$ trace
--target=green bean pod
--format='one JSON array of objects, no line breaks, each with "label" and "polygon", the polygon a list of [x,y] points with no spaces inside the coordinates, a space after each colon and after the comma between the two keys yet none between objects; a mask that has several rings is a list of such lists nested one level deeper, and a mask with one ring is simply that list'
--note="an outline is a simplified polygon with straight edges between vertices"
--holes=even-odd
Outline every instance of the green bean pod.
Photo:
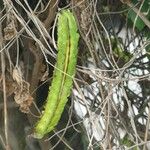
[{"label": "green bean pod", "polygon": [[78,45],[79,35],[77,32],[77,26],[76,21],[72,13],[68,10],[64,10],[59,13],[57,28],[58,27],[57,35],[58,35],[57,45],[58,47],[58,52],[56,66],[54,70],[53,78],[52,83],[50,88],[49,86],[49,91],[46,104],[45,107],[44,114],[43,112],[42,116],[36,125],[34,129],[34,137],[39,138],[41,138],[46,134],[52,131],[58,123],[61,117],[63,111],[68,99],[69,94],[70,95],[73,83],[73,78],[75,74],[76,70],[76,66],[78,49]]}]

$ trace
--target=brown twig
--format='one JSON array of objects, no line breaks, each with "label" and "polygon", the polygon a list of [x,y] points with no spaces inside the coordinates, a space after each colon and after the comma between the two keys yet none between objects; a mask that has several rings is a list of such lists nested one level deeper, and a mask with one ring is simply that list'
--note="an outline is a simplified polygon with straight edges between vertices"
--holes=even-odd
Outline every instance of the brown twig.
[{"label": "brown twig", "polygon": [[40,14],[38,16],[43,23],[46,29],[48,30],[50,28],[51,24],[52,23],[54,19],[56,14],[57,6],[59,0],[50,0],[50,2],[49,2],[47,7],[46,5],[46,10]]},{"label": "brown twig", "polygon": [[[5,72],[5,66],[6,68],[5,64],[4,51],[2,51],[1,54],[1,62],[2,76],[3,93],[4,108],[4,125],[5,139],[6,145],[5,143],[6,147],[6,150],[10,149],[9,148],[8,133],[8,120],[7,105],[7,100],[6,91],[6,87]],[[3,42],[2,27],[0,23],[0,38],[1,36],[0,43],[0,49],[3,49]]]}]

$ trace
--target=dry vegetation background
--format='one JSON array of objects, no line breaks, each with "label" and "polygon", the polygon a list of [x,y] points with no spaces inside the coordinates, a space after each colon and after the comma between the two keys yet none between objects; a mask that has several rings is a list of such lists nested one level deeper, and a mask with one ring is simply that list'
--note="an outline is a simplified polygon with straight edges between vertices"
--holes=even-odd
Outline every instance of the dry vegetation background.
[{"label": "dry vegetation background", "polygon": [[[150,5],[148,0],[128,0],[126,1],[112,0],[24,0],[0,0],[0,149],[15,150],[46,150],[51,149],[66,150],[70,149],[77,150],[112,150],[121,150],[125,149],[138,150],[145,150],[150,149],[149,141],[150,137],[149,127],[150,113],[150,50],[149,46],[150,28]],[[33,128],[36,122],[39,118],[48,93],[48,88],[51,82],[57,55],[57,20],[58,12],[62,9],[70,9],[74,14],[78,23],[80,37],[78,58],[77,71],[74,81],[74,87],[62,117],[56,129],[42,140],[35,139],[31,136],[33,132]],[[139,15],[142,21],[137,22]],[[136,15],[132,17],[134,11]]]}]

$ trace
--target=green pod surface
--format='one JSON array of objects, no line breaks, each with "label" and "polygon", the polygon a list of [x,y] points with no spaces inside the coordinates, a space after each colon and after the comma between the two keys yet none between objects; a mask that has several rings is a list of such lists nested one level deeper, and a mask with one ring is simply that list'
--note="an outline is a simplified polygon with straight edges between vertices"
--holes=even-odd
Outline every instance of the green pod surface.
[{"label": "green pod surface", "polygon": [[57,58],[56,67],[54,70],[53,78],[51,86],[49,89],[47,100],[45,107],[44,113],[43,113],[41,118],[36,125],[34,131],[34,137],[38,138],[42,138],[43,136],[53,130],[58,123],[58,121],[59,121],[71,91],[73,83],[73,78],[75,74],[77,58],[79,34],[77,32],[77,25],[74,17],[72,13],[68,10],[64,10],[59,13],[58,22],[58,41],[57,39],[58,53]]}]

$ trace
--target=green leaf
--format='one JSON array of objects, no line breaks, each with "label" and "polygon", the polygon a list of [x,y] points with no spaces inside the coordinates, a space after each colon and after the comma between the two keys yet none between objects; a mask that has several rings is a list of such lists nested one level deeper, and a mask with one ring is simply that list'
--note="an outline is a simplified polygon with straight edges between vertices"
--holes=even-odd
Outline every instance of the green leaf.
[{"label": "green leaf", "polygon": [[[133,11],[135,10],[131,9],[128,14],[128,19],[132,21],[132,23],[135,23],[135,27],[140,31],[144,29],[143,28],[145,27],[145,24],[140,17],[137,17],[137,14]],[[150,19],[150,5],[148,0],[145,0],[143,5],[141,9],[141,11],[145,16],[147,19]],[[133,0],[133,4],[137,4],[138,1],[137,0]]]}]

